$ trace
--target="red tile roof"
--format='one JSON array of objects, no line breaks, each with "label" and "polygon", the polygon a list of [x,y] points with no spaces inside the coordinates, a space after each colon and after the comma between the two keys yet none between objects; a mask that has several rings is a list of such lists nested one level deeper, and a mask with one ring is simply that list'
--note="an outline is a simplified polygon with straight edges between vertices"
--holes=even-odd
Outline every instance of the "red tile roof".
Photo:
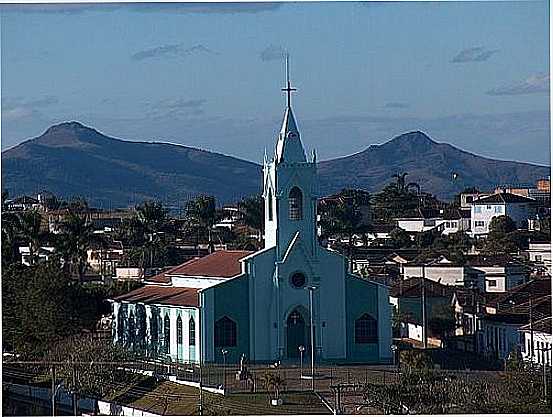
[{"label": "red tile roof", "polygon": [[113,298],[114,301],[125,301],[134,303],[155,304],[160,304],[178,306],[196,307],[199,305],[198,288],[172,287],[150,285],[146,285],[123,295]]},{"label": "red tile roof", "polygon": [[226,251],[217,251],[211,254],[201,258],[191,260],[170,270],[165,272],[165,275],[204,276],[207,277],[220,277],[229,278],[241,274],[241,265],[239,260],[253,253],[252,251],[230,250]]}]

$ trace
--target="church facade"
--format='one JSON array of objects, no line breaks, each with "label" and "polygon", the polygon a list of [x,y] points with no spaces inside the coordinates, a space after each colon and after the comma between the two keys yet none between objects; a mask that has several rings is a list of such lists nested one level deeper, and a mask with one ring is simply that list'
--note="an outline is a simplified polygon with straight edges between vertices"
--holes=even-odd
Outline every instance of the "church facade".
[{"label": "church facade", "polygon": [[223,351],[229,363],[236,362],[244,354],[250,362],[272,362],[276,360],[299,360],[299,347],[303,347],[308,358],[311,351],[311,310],[313,320],[315,355],[317,361],[361,363],[387,363],[391,361],[391,322],[388,287],[348,273],[347,258],[319,245],[317,235],[317,164],[315,152],[310,160],[306,157],[290,102],[290,86],[288,82],[288,101],[273,158],[264,160],[263,175],[263,191],[265,219],[265,248],[257,252],[237,251],[221,251],[187,262],[150,279],[144,286],[112,300],[114,320],[114,341],[154,356],[181,362],[223,362]]}]

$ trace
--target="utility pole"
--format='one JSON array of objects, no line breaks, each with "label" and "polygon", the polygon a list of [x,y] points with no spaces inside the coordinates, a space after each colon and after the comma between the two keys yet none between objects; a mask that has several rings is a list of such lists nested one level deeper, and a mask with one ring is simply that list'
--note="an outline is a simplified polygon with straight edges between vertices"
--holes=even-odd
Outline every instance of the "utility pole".
[{"label": "utility pole", "polygon": [[422,276],[421,287],[422,319],[422,330],[423,346],[426,350],[428,346],[427,337],[427,325],[426,298],[425,275],[425,266],[423,263],[422,268]]},{"label": "utility pole", "polygon": [[55,365],[52,364],[51,371],[52,380],[52,384],[51,391],[52,389],[51,395],[52,395],[51,399],[52,405],[51,403],[52,411],[52,416],[55,417],[55,407],[56,387],[56,376]]},{"label": "utility pole", "polygon": [[533,320],[533,313],[532,296],[533,295],[529,294],[529,315],[530,335],[531,346],[530,351],[530,359],[532,363],[534,359],[534,341]]},{"label": "utility pole", "polygon": [[72,399],[73,399],[72,404],[73,402],[73,415],[77,416],[77,410],[78,406],[77,399],[76,378],[76,366],[77,365],[73,364],[72,371],[73,392]]},{"label": "utility pole", "polygon": [[312,391],[315,391],[314,359],[315,346],[314,337],[314,333],[313,310],[313,293],[316,288],[315,286],[308,287],[309,293],[310,318],[311,342],[311,387]]},{"label": "utility pole", "polygon": [[201,322],[201,293],[200,296],[200,305],[198,309],[198,326],[200,337],[198,348],[199,360],[199,415],[203,415],[203,395],[202,376],[203,378],[202,371],[202,340],[203,338]]}]

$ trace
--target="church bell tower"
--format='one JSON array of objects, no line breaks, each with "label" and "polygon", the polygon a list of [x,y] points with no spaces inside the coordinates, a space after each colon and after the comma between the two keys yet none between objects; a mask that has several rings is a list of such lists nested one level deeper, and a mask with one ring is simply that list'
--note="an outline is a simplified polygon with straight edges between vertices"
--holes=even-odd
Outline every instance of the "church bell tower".
[{"label": "church bell tower", "polygon": [[274,155],[270,161],[265,154],[263,171],[264,181],[265,223],[265,248],[276,247],[278,259],[282,258],[293,239],[301,238],[313,256],[317,247],[316,224],[317,181],[316,166],[316,157],[314,151],[312,161],[308,162],[301,140],[300,135],[291,105],[291,93],[297,90],[291,87],[289,72],[288,56],[286,58],[286,87],[281,90],[286,92],[287,103],[282,124],[278,135]]}]

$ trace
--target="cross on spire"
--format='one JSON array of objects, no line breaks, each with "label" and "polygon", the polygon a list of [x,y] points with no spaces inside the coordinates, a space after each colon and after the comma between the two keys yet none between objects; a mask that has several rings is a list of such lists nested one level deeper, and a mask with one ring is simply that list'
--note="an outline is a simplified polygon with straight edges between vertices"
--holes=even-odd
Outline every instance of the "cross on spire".
[{"label": "cross on spire", "polygon": [[297,91],[297,89],[291,87],[289,72],[289,55],[290,54],[286,53],[285,61],[286,67],[286,75],[287,85],[286,87],[281,89],[281,91],[285,91],[287,94],[287,107],[290,108],[291,106],[291,94],[293,91]]}]

